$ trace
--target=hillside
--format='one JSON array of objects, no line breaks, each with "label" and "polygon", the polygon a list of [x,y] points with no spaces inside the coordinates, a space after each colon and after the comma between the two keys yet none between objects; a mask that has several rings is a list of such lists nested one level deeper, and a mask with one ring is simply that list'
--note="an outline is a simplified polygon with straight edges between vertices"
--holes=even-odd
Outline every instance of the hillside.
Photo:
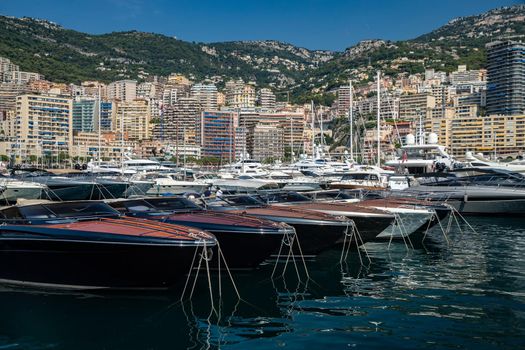
[{"label": "hillside", "polygon": [[297,102],[314,97],[320,102],[329,104],[332,98],[324,93],[346,82],[349,76],[364,81],[372,79],[372,72],[378,69],[393,75],[403,72],[415,73],[424,71],[426,67],[449,71],[453,70],[459,64],[466,64],[473,69],[483,67],[485,63],[484,47],[487,42],[502,37],[525,38],[525,4],[491,10],[481,15],[458,18],[433,31],[411,40],[401,41],[366,40],[341,52],[318,51],[301,48],[277,41],[240,41],[205,44],[181,41],[174,38],[158,34],[133,31],[93,35],[70,30],[48,21],[29,18],[19,18],[0,16],[0,56],[8,57],[23,70],[39,72],[56,81],[77,83],[83,80],[101,80],[106,82],[127,78],[145,79],[152,75],[167,75],[173,72],[185,74],[196,80],[211,78],[220,85],[229,78],[242,78],[246,81],[254,81],[261,86],[271,86],[277,89],[292,91],[292,95]]},{"label": "hillside", "polygon": [[518,5],[510,7],[498,8],[479,15],[453,19],[440,28],[411,40],[401,41],[369,40],[363,41],[339,54],[315,71],[311,71],[304,84],[295,86],[296,95],[301,95],[309,91],[327,91],[346,83],[351,75],[356,80],[371,80],[376,70],[380,68],[385,74],[394,75],[404,72],[413,73],[424,72],[426,67],[449,72],[457,68],[457,64],[466,64],[471,69],[483,68],[485,64],[485,44],[496,39],[509,38],[516,40],[525,39],[525,5]]},{"label": "hillside", "polygon": [[232,42],[209,44],[191,43],[158,34],[133,31],[96,35],[87,34],[67,29],[48,21],[29,18],[17,18],[0,16],[0,56],[8,57],[24,70],[39,72],[54,80],[64,82],[76,82],[96,79],[108,81],[126,78],[134,78],[143,79],[150,75],[167,75],[173,72],[183,73],[197,80],[214,77],[219,81],[229,78],[242,78],[248,81],[255,81],[263,85],[271,85],[277,88],[288,86],[304,75],[304,71],[312,68],[332,57],[331,52],[312,51],[273,41],[251,42]]}]

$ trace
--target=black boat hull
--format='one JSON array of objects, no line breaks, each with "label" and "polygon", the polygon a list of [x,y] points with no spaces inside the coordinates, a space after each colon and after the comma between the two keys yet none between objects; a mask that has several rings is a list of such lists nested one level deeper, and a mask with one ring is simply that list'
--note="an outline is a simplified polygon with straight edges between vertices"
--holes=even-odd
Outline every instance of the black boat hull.
[{"label": "black boat hull", "polygon": [[129,186],[127,183],[98,183],[94,185],[90,200],[100,200],[116,198],[122,198],[124,194],[127,190]]},{"label": "black boat hull", "polygon": [[115,198],[119,198],[123,196],[129,186],[124,183],[107,184],[91,183],[89,184],[56,185],[48,185],[49,191],[44,192],[41,196],[42,199],[48,199],[56,201],[89,200],[99,200]]},{"label": "black boat hull", "polygon": [[[300,245],[301,251],[304,255],[316,255],[335,246],[344,239],[346,229],[351,230],[351,224],[347,225],[330,225],[328,224],[324,225],[302,224],[298,223],[296,224],[290,224],[295,228]],[[293,253],[299,255],[300,253],[296,244],[293,249]]]},{"label": "black boat hull", "polygon": [[[221,249],[229,268],[234,269],[251,269],[255,268],[268,258],[279,248],[285,235],[272,233],[268,234],[228,232],[224,232],[209,230],[217,239]],[[214,268],[218,267],[217,263],[218,259],[217,248],[214,248],[214,259],[211,261]],[[224,266],[222,259],[221,266]]]},{"label": "black boat hull", "polygon": [[348,217],[353,220],[360,237],[360,240],[358,237],[358,242],[363,243],[369,242],[375,240],[377,236],[387,228],[393,221],[393,217],[381,217],[367,216],[365,217],[357,216]]},{"label": "black boat hull", "polygon": [[[273,252],[277,250],[280,246],[284,237],[284,233],[279,233],[277,230],[272,232],[266,232],[255,229],[251,230],[234,227],[229,228],[223,225],[211,224],[199,221],[195,222],[184,220],[169,219],[163,221],[172,224],[176,224],[201,229],[211,233],[215,236],[219,243],[221,250],[230,269],[252,269],[257,267],[265,260],[270,257]],[[212,267],[218,268],[218,248],[214,246],[213,250],[214,254],[210,263]],[[224,266],[223,260],[220,266]]]},{"label": "black boat hull", "polygon": [[90,184],[82,184],[60,185],[52,185],[44,183],[49,187],[49,190],[42,193],[41,198],[44,199],[49,199],[55,201],[87,200],[91,197],[93,190],[93,186]]},{"label": "black boat hull", "polygon": [[[334,222],[318,220],[312,220],[277,216],[263,215],[258,215],[250,214],[250,215],[279,222],[282,222],[294,227],[300,244],[302,253],[305,255],[315,255],[323,251],[335,246],[344,239],[344,235],[348,227],[350,227],[351,223],[341,222]],[[294,254],[300,254],[297,245],[295,245],[293,251]]]},{"label": "black boat hull", "polygon": [[191,263],[196,249],[203,249],[202,247],[182,245],[140,244],[128,244],[105,242],[70,241],[64,240],[0,239],[0,280],[4,283],[40,287],[74,289],[166,289],[172,287],[190,271]]}]

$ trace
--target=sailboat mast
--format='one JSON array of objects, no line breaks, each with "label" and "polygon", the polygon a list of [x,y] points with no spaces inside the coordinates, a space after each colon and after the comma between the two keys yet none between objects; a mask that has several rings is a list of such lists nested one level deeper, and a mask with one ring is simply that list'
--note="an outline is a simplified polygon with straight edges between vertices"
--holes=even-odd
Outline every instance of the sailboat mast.
[{"label": "sailboat mast", "polygon": [[98,149],[97,153],[98,157],[98,162],[100,166],[101,160],[101,119],[102,115],[101,114],[102,110],[101,105],[101,88],[99,83],[98,90]]},{"label": "sailboat mast", "polygon": [[[245,174],[246,172],[245,166],[246,152],[246,142],[247,138],[246,127],[246,118],[243,118],[243,128],[242,126],[243,134],[243,152],[241,160],[242,162],[242,173]],[[241,111],[239,108],[239,119],[240,117]]]},{"label": "sailboat mast", "polygon": [[380,130],[380,91],[380,71],[377,71],[377,160],[376,164],[379,168],[380,166],[380,140],[381,142],[380,135],[381,137]]},{"label": "sailboat mast", "polygon": [[[186,140],[185,136],[186,132],[186,128],[184,126],[183,129],[183,160],[184,176],[184,180],[186,180],[186,174],[187,176],[186,169]],[[178,167],[178,164],[177,165]]]},{"label": "sailboat mast", "polygon": [[323,113],[320,113],[320,133],[320,142],[321,152],[324,152],[324,138],[323,121]]},{"label": "sailboat mast", "polygon": [[125,110],[123,107],[122,112],[122,117],[120,121],[120,128],[121,136],[120,134],[121,140],[121,169],[123,168],[124,156],[124,122],[125,114]]},{"label": "sailboat mast", "polygon": [[294,147],[293,130],[293,118],[290,114],[290,134],[291,154],[291,158],[290,156],[291,162],[294,162]]},{"label": "sailboat mast", "polygon": [[421,111],[419,110],[418,109],[419,119],[419,145],[423,145],[424,144],[424,140],[423,123],[423,115]]},{"label": "sailboat mast", "polygon": [[312,99],[311,103],[311,107],[312,119],[311,123],[312,135],[312,160],[316,159],[315,158],[315,118],[314,103]]},{"label": "sailboat mast", "polygon": [[354,160],[353,143],[353,94],[353,90],[352,81],[353,80],[349,79],[349,101],[350,105],[349,110],[349,115],[350,133],[349,137],[350,143],[350,159]]}]

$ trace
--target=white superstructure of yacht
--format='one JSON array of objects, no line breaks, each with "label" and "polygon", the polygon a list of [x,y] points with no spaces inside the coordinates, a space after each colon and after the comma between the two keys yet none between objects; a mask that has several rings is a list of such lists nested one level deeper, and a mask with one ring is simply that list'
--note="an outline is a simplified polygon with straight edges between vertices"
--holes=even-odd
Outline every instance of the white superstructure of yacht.
[{"label": "white superstructure of yacht", "polygon": [[444,146],[437,144],[437,135],[431,133],[428,138],[428,143],[423,143],[415,144],[413,135],[407,135],[407,144],[401,147],[398,151],[398,156],[395,160],[386,161],[384,165],[396,168],[397,172],[400,173],[418,174],[443,170],[453,168],[455,163],[454,159],[446,152],[446,148]]},{"label": "white superstructure of yacht", "polygon": [[130,181],[133,182],[131,183],[148,181],[152,183],[152,185],[145,194],[152,195],[162,195],[175,194],[173,195],[185,194],[191,192],[203,193],[209,185],[207,182],[197,180],[189,181],[181,177],[181,173],[159,172],[147,172],[143,173],[139,173],[133,176]]},{"label": "white superstructure of yacht", "polygon": [[519,159],[509,162],[504,163],[502,162],[495,162],[484,159],[482,155],[474,155],[470,152],[467,152],[465,158],[466,162],[472,167],[491,169],[508,170],[506,171],[518,172],[522,173],[525,172],[525,160]]}]

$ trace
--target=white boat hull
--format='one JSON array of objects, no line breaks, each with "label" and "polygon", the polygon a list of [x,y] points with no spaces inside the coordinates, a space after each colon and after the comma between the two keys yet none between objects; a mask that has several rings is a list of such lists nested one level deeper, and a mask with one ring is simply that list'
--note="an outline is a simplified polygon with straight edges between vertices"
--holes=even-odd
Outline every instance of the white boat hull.
[{"label": "white boat hull", "polygon": [[146,193],[148,195],[169,195],[167,194],[179,195],[192,192],[202,193],[205,192],[208,186],[207,184],[190,184],[185,185],[182,184],[178,185],[155,185],[150,188]]}]

